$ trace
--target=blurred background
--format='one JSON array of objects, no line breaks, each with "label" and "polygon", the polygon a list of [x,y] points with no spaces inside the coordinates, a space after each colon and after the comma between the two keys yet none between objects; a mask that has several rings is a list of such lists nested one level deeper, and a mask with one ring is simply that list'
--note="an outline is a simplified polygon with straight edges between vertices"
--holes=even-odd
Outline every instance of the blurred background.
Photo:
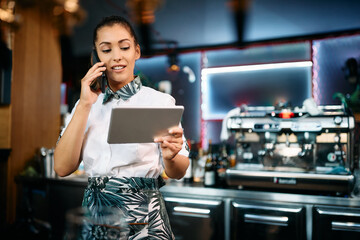
[{"label": "blurred background", "polygon": [[[93,28],[102,17],[110,15],[122,15],[132,21],[141,39],[143,58],[137,62],[136,73],[141,75],[145,83],[157,89],[159,82],[167,81],[172,85],[171,92],[179,104],[184,105],[186,109],[183,121],[186,135],[189,139],[206,142],[210,138],[217,143],[219,134],[219,123],[228,111],[242,104],[259,105],[274,105],[279,99],[290,102],[294,106],[300,106],[306,98],[313,97],[319,105],[339,103],[338,99],[333,98],[334,92],[352,93],[356,88],[357,80],[348,81],[345,69],[347,60],[352,58],[356,61],[353,74],[357,74],[359,55],[358,32],[360,25],[360,18],[357,11],[360,7],[359,1],[347,1],[344,5],[335,0],[325,2],[305,0],[300,4],[293,1],[278,0],[269,2],[264,0],[244,1],[215,0],[185,1],[146,1],[153,12],[153,18],[150,24],[135,20],[143,13],[137,11],[134,3],[142,1],[90,0],[78,2],[77,19],[61,33],[60,37],[63,72],[62,82],[66,85],[66,103],[69,111],[78,98],[79,88],[79,81],[89,68],[89,53],[92,48],[92,40]],[[207,68],[269,64],[270,63],[294,63],[289,67],[255,71],[236,71],[232,73],[202,75],[202,71]],[[301,67],[296,66],[297,62],[311,62],[311,65]],[[174,69],[169,68],[173,63],[179,67]]]},{"label": "blurred background", "polygon": [[222,120],[230,110],[245,104],[251,106],[259,105],[272,106],[283,101],[294,107],[301,106],[305,99],[313,98],[318,105],[340,104],[342,99],[333,95],[343,96],[356,113],[358,109],[359,66],[360,56],[360,1],[356,0],[305,0],[301,1],[277,0],[73,0],[0,0],[0,25],[1,29],[0,62],[1,75],[0,94],[1,203],[0,219],[2,224],[15,222],[17,191],[14,178],[21,173],[40,147],[53,148],[64,122],[64,118],[72,109],[80,94],[80,81],[90,67],[93,29],[103,17],[111,15],[122,15],[132,22],[140,38],[142,58],[136,62],[135,74],[140,75],[144,85],[170,93],[176,100],[176,104],[186,106],[182,121],[186,138],[205,145],[211,139],[213,143],[219,143]]}]

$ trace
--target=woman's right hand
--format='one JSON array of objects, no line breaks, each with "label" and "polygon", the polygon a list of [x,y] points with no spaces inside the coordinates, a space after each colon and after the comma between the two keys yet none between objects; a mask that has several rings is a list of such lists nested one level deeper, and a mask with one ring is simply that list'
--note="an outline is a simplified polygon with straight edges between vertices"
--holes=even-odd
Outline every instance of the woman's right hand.
[{"label": "woman's right hand", "polygon": [[80,99],[72,118],[55,149],[54,156],[54,169],[59,176],[66,176],[72,173],[78,169],[83,141],[89,114],[92,106],[96,101],[101,90],[96,91],[91,90],[90,86],[91,82],[102,75],[106,68],[103,62],[98,62],[91,67],[81,81],[81,88]]},{"label": "woman's right hand", "polygon": [[90,87],[91,83],[97,78],[101,76],[106,69],[104,62],[99,62],[95,64],[88,70],[88,72],[87,73],[81,81],[81,91],[79,104],[83,104],[87,106],[91,106],[96,102],[98,95],[102,92],[99,88],[97,91],[93,91]]}]

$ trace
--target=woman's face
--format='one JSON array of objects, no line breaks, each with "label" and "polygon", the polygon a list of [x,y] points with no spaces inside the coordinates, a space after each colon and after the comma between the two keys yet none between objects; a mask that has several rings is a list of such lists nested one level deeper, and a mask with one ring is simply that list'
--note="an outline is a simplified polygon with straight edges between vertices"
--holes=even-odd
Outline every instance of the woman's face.
[{"label": "woman's face", "polygon": [[135,61],[140,58],[140,49],[139,45],[135,45],[134,39],[131,35],[129,31],[123,26],[119,24],[115,24],[111,26],[105,26],[99,29],[97,33],[97,39],[95,43],[97,52],[100,60],[105,63],[106,69],[106,73],[110,86],[113,91],[116,91],[130,82],[134,79],[134,71]]}]

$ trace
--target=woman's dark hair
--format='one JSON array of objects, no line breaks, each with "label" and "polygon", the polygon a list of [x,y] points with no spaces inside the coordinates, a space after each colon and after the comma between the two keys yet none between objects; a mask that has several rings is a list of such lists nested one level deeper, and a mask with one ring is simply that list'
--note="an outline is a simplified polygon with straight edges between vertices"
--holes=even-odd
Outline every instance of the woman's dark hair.
[{"label": "woman's dark hair", "polygon": [[132,26],[129,22],[129,21],[124,18],[120,16],[109,16],[102,19],[95,28],[93,34],[93,45],[95,48],[95,43],[97,39],[97,33],[99,29],[105,26],[112,26],[115,24],[119,24],[126,28],[130,33],[130,35],[134,38],[135,44],[136,45],[138,45],[139,44],[138,39],[134,30]]}]

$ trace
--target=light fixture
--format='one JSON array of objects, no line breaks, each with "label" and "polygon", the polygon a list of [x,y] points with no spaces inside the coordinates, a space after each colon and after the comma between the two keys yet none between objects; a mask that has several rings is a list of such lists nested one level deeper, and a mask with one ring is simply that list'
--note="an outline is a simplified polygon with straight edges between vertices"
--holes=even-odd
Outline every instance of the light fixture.
[{"label": "light fixture", "polygon": [[172,52],[168,54],[168,60],[169,66],[168,70],[171,72],[178,72],[180,69],[178,62],[178,56],[176,52],[177,51],[172,51]]},{"label": "light fixture", "polygon": [[153,55],[153,46],[152,48],[153,40],[152,33],[153,29],[151,25],[155,22],[155,11],[163,2],[163,0],[127,0],[126,4],[130,11],[133,20],[138,26],[139,30],[140,42],[142,50],[142,55]]},{"label": "light fixture", "polygon": [[64,9],[70,13],[74,13],[74,12],[78,11],[79,7],[80,7],[79,4],[78,0],[65,0],[64,5]]},{"label": "light fixture", "polygon": [[143,24],[151,24],[155,21],[155,17],[154,13],[157,8],[163,4],[163,0],[128,0],[126,3],[127,7],[132,11],[132,16],[136,23]]},{"label": "light fixture", "polygon": [[0,8],[0,22],[3,22],[8,24],[13,27],[17,27],[19,25],[20,21],[21,20],[19,15],[14,14],[15,5],[15,1],[9,1],[7,4],[1,7]]},{"label": "light fixture", "polygon": [[14,14],[6,10],[0,8],[0,20],[5,22],[10,23],[14,22],[15,18],[15,16],[13,15]]},{"label": "light fixture", "polygon": [[189,66],[185,66],[182,68],[183,72],[188,74],[188,80],[190,83],[194,83],[196,80],[195,74],[192,69]]},{"label": "light fixture", "polygon": [[[58,30],[60,30],[60,34],[68,34],[75,25],[80,23],[84,20],[86,16],[86,12],[80,5],[79,0],[46,0],[46,5],[43,1],[35,0],[16,0],[16,3],[19,8],[38,8],[42,11],[51,13],[49,17],[52,17],[51,21]],[[4,9],[0,8],[0,21],[2,21],[1,15],[4,15],[2,10]],[[14,23],[20,22],[16,20],[22,16],[17,16],[15,13],[15,19]],[[8,6],[12,3],[15,5],[15,1],[9,1]]]},{"label": "light fixture", "polygon": [[291,68],[295,68],[312,67],[312,62],[310,61],[300,61],[298,62],[292,62],[276,63],[264,64],[248,65],[236,66],[222,67],[206,68],[202,69],[202,75],[205,74],[229,73],[236,72],[252,71],[265,70],[278,69]]}]

